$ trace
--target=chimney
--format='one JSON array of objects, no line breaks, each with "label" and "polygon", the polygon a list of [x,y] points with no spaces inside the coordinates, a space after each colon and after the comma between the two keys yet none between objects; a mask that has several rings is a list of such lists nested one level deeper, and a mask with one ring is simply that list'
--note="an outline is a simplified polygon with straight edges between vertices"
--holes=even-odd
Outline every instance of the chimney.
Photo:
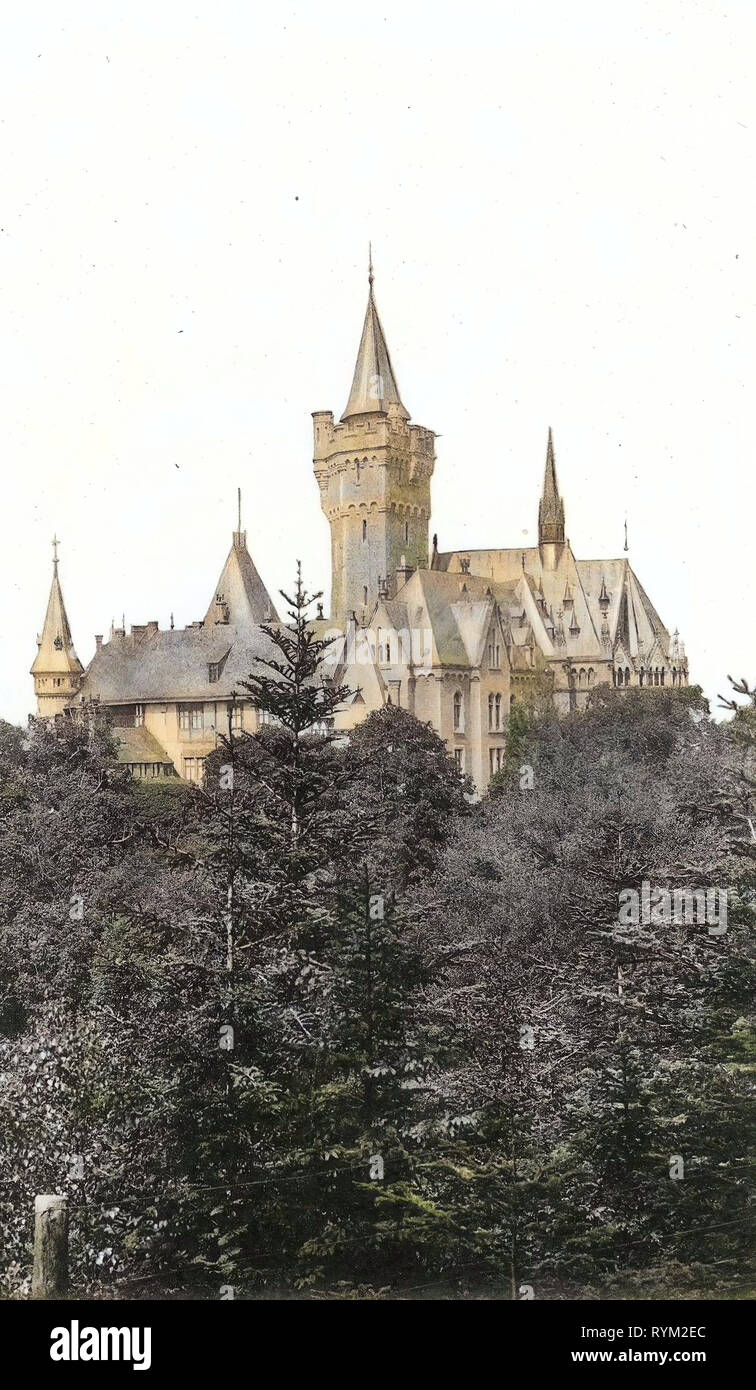
[{"label": "chimney", "polygon": [[103,640],[103,634],[95,634],[96,651],[100,651],[102,646]]},{"label": "chimney", "polygon": [[401,556],[400,564],[397,568],[396,573],[396,590],[398,591],[408,580],[414,572],[414,567],[407,565],[405,554]]},{"label": "chimney", "polygon": [[149,636],[156,634],[159,630],[159,626],[158,621],[149,621],[146,625],[145,633]]}]

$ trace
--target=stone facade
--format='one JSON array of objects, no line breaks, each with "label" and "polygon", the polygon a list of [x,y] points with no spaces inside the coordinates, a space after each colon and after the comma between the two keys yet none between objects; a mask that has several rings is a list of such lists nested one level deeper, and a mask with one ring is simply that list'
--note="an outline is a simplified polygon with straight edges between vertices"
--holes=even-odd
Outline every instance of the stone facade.
[{"label": "stone facade", "polygon": [[[314,472],[331,532],[331,619],[319,614],[314,627],[329,643],[325,674],[353,691],[334,721],[346,735],[370,711],[392,701],[434,726],[458,763],[482,792],[501,763],[511,706],[545,688],[563,712],[583,707],[597,686],[688,684],[687,658],[677,634],[670,636],[627,559],[576,560],[565,532],[565,506],[558,487],[554,441],[549,429],[538,517],[538,545],[523,549],[439,551],[435,535],[430,553],[431,480],[436,460],[434,431],[412,423],[400,395],[375,299],[371,266],[368,301],[349,400],[338,423],[330,410],[314,412]],[[156,622],[112,630],[108,641],[95,637],[96,651],[85,672],[75,652],[58,576],[57,541],[50,598],[33,671],[39,716],[47,717],[95,700],[109,710],[120,742],[120,756],[140,777],[175,773],[189,780],[201,779],[204,760],[231,722],[237,731],[254,732],[267,717],[239,697],[240,684],[272,650],[264,626],[279,623],[275,607],[254,565],[240,521],[204,620],[181,630],[161,630]]]}]

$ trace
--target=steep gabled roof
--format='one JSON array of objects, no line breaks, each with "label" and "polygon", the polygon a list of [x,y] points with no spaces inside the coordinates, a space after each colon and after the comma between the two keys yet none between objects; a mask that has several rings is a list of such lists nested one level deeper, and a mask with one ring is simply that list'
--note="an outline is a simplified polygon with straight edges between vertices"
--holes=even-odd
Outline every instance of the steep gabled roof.
[{"label": "steep gabled roof", "polygon": [[276,609],[264,584],[258,573],[246,546],[246,532],[236,531],[233,535],[233,542],[202,625],[209,627],[225,622],[240,628],[278,620]]},{"label": "steep gabled roof", "polygon": [[[249,674],[259,668],[258,661],[278,654],[263,628],[245,623],[242,628],[226,625],[207,627],[200,625],[181,630],[160,630],[144,634],[116,634],[96,651],[81,684],[80,694],[87,699],[96,699],[105,704],[126,704],[137,702],[188,700],[227,700]],[[211,668],[217,668],[217,679],[211,681]]]}]

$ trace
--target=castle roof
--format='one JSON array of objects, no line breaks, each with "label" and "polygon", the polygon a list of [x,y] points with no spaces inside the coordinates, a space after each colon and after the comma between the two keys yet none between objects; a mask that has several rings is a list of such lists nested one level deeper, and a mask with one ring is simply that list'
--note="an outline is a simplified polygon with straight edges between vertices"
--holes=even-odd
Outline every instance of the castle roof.
[{"label": "castle roof", "polygon": [[31,674],[56,674],[81,673],[83,668],[75,651],[58,574],[57,539],[54,544],[53,576],[42,634],[38,638],[38,652],[31,668]]},{"label": "castle roof", "polygon": [[384,333],[378,313],[373,290],[372,261],[369,276],[369,296],[349,399],[341,418],[342,422],[356,415],[379,413],[385,413],[389,404],[397,405],[407,421],[410,417],[401,400]]},{"label": "castle roof", "polygon": [[171,759],[151,732],[142,726],[134,728],[118,728],[115,732],[115,738],[118,761],[126,764],[159,763],[173,770],[173,763]]},{"label": "castle roof", "polygon": [[268,659],[276,653],[271,640],[260,626],[239,627],[227,624],[209,627],[198,624],[185,629],[141,631],[128,634],[116,633],[97,650],[83,678],[79,694],[85,699],[96,699],[105,704],[125,704],[137,702],[188,700],[227,700],[257,666],[261,658]]},{"label": "castle roof", "polygon": [[215,593],[204,619],[204,626],[213,626],[219,623],[230,623],[240,627],[278,620],[276,609],[247,549],[245,532],[238,530],[233,533],[233,543],[216,586]]},{"label": "castle roof", "polygon": [[[539,546],[504,550],[465,550],[435,553],[433,573],[451,576],[471,589],[474,579],[485,580],[498,599],[501,584],[515,585],[538,645],[547,657],[562,656],[569,661],[607,659],[619,643],[640,665],[656,643],[661,651],[669,653],[670,636],[626,558],[599,560],[576,560],[567,541],[553,570],[544,565]],[[564,641],[551,637],[548,630],[552,618]],[[608,629],[608,641],[601,637],[605,622]]]}]

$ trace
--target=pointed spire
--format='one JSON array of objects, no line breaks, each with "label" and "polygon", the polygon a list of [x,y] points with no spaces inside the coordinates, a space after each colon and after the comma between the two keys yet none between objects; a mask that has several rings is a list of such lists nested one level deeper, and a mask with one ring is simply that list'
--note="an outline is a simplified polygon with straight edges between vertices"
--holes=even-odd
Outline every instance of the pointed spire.
[{"label": "pointed spire", "polygon": [[556,474],[555,457],[552,430],[549,426],[544,480],[538,515],[539,545],[550,543],[563,543],[565,538],[564,529],[564,505],[559,493]]},{"label": "pointed spire", "polygon": [[[52,678],[77,677],[84,672],[75,650],[59,578],[58,539],[53,537],[53,575],[42,635],[37,639],[38,651],[30,672],[36,676],[48,676]],[[64,685],[52,688],[71,694],[70,681],[66,681]]]},{"label": "pointed spire", "polygon": [[205,627],[229,624],[244,628],[279,619],[269,594],[247,549],[246,534],[239,529],[233,533],[233,543],[216,586],[215,592],[203,621]]},{"label": "pointed spire", "polygon": [[372,250],[370,245],[368,274],[369,296],[349,399],[341,420],[345,421],[355,415],[385,413],[388,405],[393,404],[398,406],[404,419],[410,419],[409,415],[401,400],[385,337],[376,306],[373,287],[374,281]]}]

